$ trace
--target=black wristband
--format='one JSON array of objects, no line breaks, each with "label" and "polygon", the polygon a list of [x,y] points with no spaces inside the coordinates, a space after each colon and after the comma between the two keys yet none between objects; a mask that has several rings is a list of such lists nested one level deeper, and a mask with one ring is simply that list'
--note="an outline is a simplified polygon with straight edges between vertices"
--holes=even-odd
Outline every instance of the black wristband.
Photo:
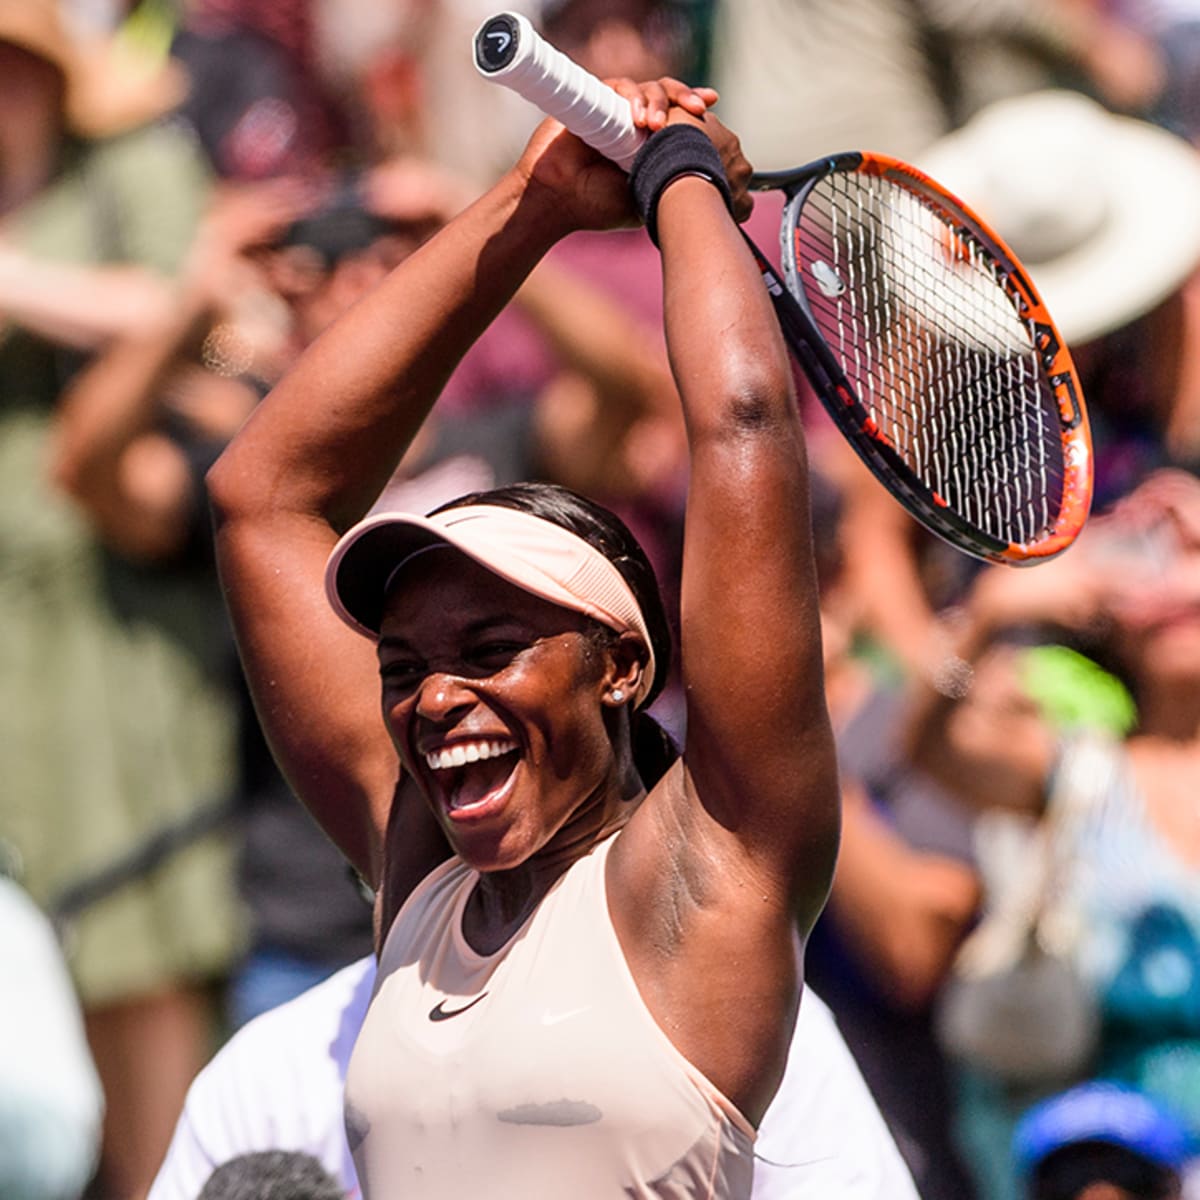
[{"label": "black wristband", "polygon": [[712,184],[722,195],[727,206],[732,214],[732,194],[719,152],[704,132],[692,125],[681,124],[668,126],[654,133],[644,142],[634,159],[629,172],[630,187],[639,213],[654,244],[658,245],[656,214],[661,194],[671,182],[683,175],[697,176]]}]

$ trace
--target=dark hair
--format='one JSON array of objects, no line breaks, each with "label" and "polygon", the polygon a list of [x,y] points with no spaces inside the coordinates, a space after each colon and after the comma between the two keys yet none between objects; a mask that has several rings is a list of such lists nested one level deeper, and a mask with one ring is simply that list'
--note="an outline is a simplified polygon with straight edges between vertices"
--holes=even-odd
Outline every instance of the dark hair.
[{"label": "dark hair", "polygon": [[1034,1171],[1029,1192],[1030,1200],[1075,1200],[1091,1184],[1101,1182],[1113,1184],[1142,1200],[1176,1200],[1180,1195],[1180,1179],[1175,1171],[1126,1147],[1102,1141],[1080,1141],[1061,1147],[1042,1160]]},{"label": "dark hair", "polygon": [[240,1155],[220,1165],[212,1172],[196,1200],[346,1200],[345,1192],[315,1157],[299,1151],[271,1150]]},{"label": "dark hair", "polygon": [[555,484],[531,481],[462,496],[432,511],[439,512],[468,505],[483,504],[509,508],[543,519],[573,533],[606,557],[616,568],[630,588],[645,620],[655,659],[655,675],[641,709],[634,716],[632,732],[634,760],[645,785],[650,788],[678,756],[678,750],[664,729],[645,711],[662,690],[670,672],[672,649],[670,626],[653,566],[638,540],[616,514],[575,491]]}]

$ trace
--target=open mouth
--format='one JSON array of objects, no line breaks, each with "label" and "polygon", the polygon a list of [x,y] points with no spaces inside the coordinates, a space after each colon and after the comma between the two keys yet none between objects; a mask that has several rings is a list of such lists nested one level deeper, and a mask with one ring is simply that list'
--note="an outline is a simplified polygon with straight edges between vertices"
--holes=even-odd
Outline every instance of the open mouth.
[{"label": "open mouth", "polygon": [[489,802],[499,799],[505,791],[519,760],[517,743],[510,739],[490,738],[456,742],[425,753],[425,759],[450,813],[461,813],[483,809]]}]

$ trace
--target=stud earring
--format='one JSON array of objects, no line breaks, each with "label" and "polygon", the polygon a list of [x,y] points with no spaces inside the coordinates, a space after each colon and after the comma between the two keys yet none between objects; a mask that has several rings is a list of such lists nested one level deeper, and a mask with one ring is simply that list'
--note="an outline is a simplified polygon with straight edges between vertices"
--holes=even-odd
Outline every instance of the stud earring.
[{"label": "stud earring", "polygon": [[611,696],[613,702],[619,704],[623,702],[624,698],[624,693],[622,689],[617,688],[612,691]]}]

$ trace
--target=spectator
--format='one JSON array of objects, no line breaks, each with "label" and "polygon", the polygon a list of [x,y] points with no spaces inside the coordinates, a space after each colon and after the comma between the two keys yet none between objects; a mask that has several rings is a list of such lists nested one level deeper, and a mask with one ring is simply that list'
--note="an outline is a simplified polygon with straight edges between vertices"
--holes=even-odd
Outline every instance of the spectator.
[{"label": "spectator", "polygon": [[[956,649],[965,686],[952,696],[931,694],[915,718],[917,760],[974,809],[1052,816],[1063,833],[1056,846],[1042,936],[1081,979],[1100,1024],[1098,1043],[1061,1034],[1050,1046],[1060,1066],[1044,1053],[1039,1079],[1007,1085],[993,1067],[979,1073],[971,1115],[976,1163],[1001,1160],[1015,1113],[1047,1089],[1068,1084],[1079,1073],[1135,1087],[1194,1125],[1200,1119],[1195,998],[1200,992],[1200,916],[1192,874],[1200,847],[1193,819],[1200,695],[1200,604],[1196,566],[1200,535],[1200,482],[1179,472],[1153,475],[1103,520],[1095,521],[1068,556],[1020,579],[997,568],[984,573],[972,591]],[[1123,737],[1064,728],[1021,682],[1014,648],[994,642],[999,631],[1021,627],[1096,644],[1127,680],[1137,705],[1137,724]],[[1017,908],[1003,912],[1019,916],[1023,881],[1039,861],[1029,840],[1023,855],[1014,859]],[[1003,937],[978,944],[980,952],[1011,954]]]},{"label": "spectator", "polygon": [[316,20],[311,0],[188,0],[180,15],[171,44],[171,55],[187,69],[193,85],[181,114],[193,128],[219,177],[244,181],[310,174],[326,169],[352,141],[346,118],[333,98],[321,67]]},{"label": "spectator", "polygon": [[1070,0],[858,0],[799,4],[793,0],[725,0],[716,4],[712,50],[712,81],[722,96],[722,111],[743,132],[746,150],[759,169],[785,169],[834,152],[858,149],[887,153],[912,162],[937,140],[987,104],[1029,90],[1084,81],[1119,108],[1138,111],[1153,100],[1163,80],[1159,55],[1149,40],[1095,4]]},{"label": "spectator", "polygon": [[1026,1184],[1026,1200],[1124,1200],[1125,1196],[1143,1200],[1184,1200],[1183,1181],[1196,1149],[1195,1134],[1169,1112],[1135,1090],[1110,1084],[1084,1084],[1041,1102],[1022,1117],[1015,1132],[1013,1148],[1019,1174]]},{"label": "spectator", "polygon": [[[236,315],[250,290],[265,288],[250,257],[291,225],[313,201],[309,190],[292,182],[222,188],[204,217],[173,303],[136,336],[116,339],[71,384],[61,406],[58,473],[108,545],[141,562],[173,564],[188,553],[212,576],[211,538],[202,475],[259,400],[264,386],[259,376],[277,371],[278,348],[245,354],[259,332]],[[250,952],[232,978],[231,1005],[236,1023],[304,988],[363,952],[370,944],[370,914],[339,855],[298,807],[271,764],[236,671],[223,621],[219,627],[233,705],[241,698],[239,775],[228,785],[240,836],[239,876],[247,911]],[[380,276],[362,263],[353,268],[341,260],[368,253],[380,230],[369,224],[361,244],[341,242],[331,264],[329,289],[345,291],[349,272],[367,270],[368,284]],[[280,859],[306,872],[307,888],[272,888]],[[316,286],[305,289],[316,312],[326,303]]]},{"label": "spectator", "polygon": [[103,1097],[86,1041],[78,1002],[53,929],[47,918],[12,880],[0,872],[0,946],[5,964],[6,982],[0,996],[0,1168],[0,1193],[8,1200],[78,1200],[93,1173],[99,1155]]},{"label": "spectator", "polygon": [[0,210],[5,220],[0,242],[0,467],[7,494],[0,523],[0,616],[6,701],[0,707],[0,751],[8,772],[0,803],[0,830],[20,851],[23,883],[38,904],[67,922],[67,958],[82,1000],[88,1038],[106,1096],[103,1178],[117,1196],[138,1196],[149,1184],[189,1080],[209,1045],[207,986],[227,969],[238,936],[226,845],[210,833],[146,870],[147,854],[220,807],[232,769],[232,732],[223,680],[212,653],[223,620],[210,566],[198,573],[182,562],[159,573],[109,551],[85,514],[51,482],[63,432],[60,392],[82,359],[115,336],[134,336],[170,301],[169,279],[187,250],[207,188],[206,170],[188,139],[168,125],[148,121],[178,101],[174,73],[121,74],[121,57],[79,52],[64,36],[51,0],[4,0],[0,5]]},{"label": "spectator", "polygon": [[1092,0],[1112,10],[1114,14],[1153,40],[1162,55],[1164,75],[1163,86],[1148,116],[1196,144],[1200,142],[1200,7],[1192,0]]}]

